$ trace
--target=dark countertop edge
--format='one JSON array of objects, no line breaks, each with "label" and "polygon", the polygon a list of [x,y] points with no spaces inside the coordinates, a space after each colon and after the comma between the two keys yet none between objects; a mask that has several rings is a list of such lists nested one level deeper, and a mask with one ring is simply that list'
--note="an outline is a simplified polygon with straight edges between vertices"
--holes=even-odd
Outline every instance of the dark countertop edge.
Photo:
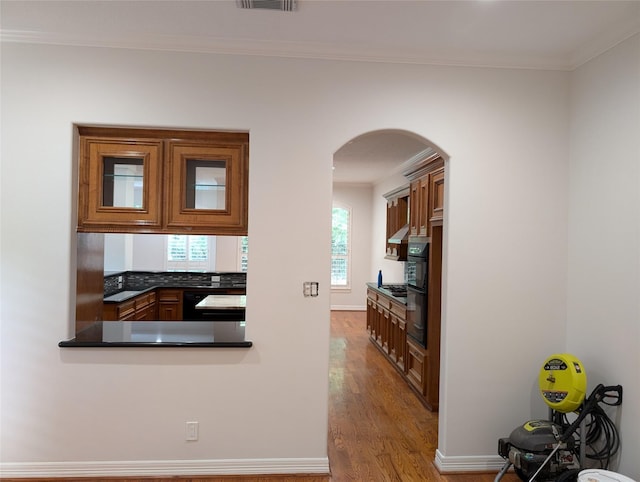
[{"label": "dark countertop edge", "polygon": [[147,292],[152,291],[158,288],[157,286],[153,286],[153,287],[146,288],[141,290],[120,290],[123,291],[135,291],[136,293],[117,301],[115,300],[107,300],[106,298],[117,295],[119,292],[114,293],[105,297],[103,297],[103,302],[106,303],[114,303],[116,304],[121,303],[128,300]]},{"label": "dark countertop edge", "polygon": [[77,342],[72,339],[58,342],[58,346],[62,348],[84,348],[88,347],[95,348],[123,348],[127,347],[146,348],[210,348],[249,348],[253,346],[253,341],[233,342],[192,343],[186,342],[162,342],[158,343],[132,342]]},{"label": "dark countertop edge", "polygon": [[242,286],[226,286],[196,285],[191,286],[179,285],[155,285],[139,290],[121,290],[124,291],[135,291],[136,293],[124,298],[120,300],[110,300],[104,299],[118,294],[119,292],[114,293],[103,298],[103,303],[112,303],[117,304],[122,303],[142,294],[158,289],[162,289],[205,290],[245,290],[246,293],[246,285]]}]

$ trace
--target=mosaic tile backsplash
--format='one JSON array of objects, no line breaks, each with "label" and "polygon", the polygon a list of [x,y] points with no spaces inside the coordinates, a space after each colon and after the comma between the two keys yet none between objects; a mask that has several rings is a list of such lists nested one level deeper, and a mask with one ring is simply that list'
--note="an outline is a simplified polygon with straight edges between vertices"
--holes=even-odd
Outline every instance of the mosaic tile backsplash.
[{"label": "mosaic tile backsplash", "polygon": [[129,271],[109,275],[104,277],[104,296],[106,297],[124,290],[142,290],[154,287],[196,287],[201,286],[230,287],[244,288],[246,285],[246,273],[231,273],[227,272],[223,273],[209,272],[196,273],[192,272],[158,272]]}]

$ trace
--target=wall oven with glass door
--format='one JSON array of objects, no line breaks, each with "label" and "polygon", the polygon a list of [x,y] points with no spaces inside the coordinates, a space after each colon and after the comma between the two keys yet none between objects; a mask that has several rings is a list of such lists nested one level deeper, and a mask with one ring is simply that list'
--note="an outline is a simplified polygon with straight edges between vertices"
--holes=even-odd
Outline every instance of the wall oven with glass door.
[{"label": "wall oven with glass door", "polygon": [[406,265],[407,273],[407,317],[406,334],[422,346],[426,347],[427,321],[428,266],[429,244],[429,238],[425,237],[418,237],[409,239]]}]

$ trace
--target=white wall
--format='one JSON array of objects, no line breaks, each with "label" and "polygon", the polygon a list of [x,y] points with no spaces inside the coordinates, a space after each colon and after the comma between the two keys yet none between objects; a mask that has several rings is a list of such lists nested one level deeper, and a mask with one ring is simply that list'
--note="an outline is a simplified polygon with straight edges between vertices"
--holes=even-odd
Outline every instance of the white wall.
[{"label": "white wall", "polygon": [[[107,233],[105,237],[105,271],[133,270],[138,271],[162,271],[167,269],[167,263],[166,252],[167,248],[166,235],[138,234],[123,234]],[[239,236],[210,236],[210,256],[209,263],[206,269],[210,271],[231,272],[239,271],[238,248]]]},{"label": "white wall", "polygon": [[372,209],[372,186],[363,184],[344,184],[335,183],[333,187],[333,203],[351,209],[351,261],[350,265],[351,273],[351,285],[349,290],[332,290],[331,295],[331,309],[356,310],[366,310],[366,283],[376,280],[370,276]]},{"label": "white wall", "polygon": [[131,266],[131,234],[117,234],[107,233],[104,237],[104,271],[124,271],[132,269]]},{"label": "white wall", "polygon": [[135,234],[126,236],[130,236],[132,240],[131,247],[131,255],[132,261],[131,266],[131,270],[136,271],[162,271],[166,269],[167,259],[167,241],[165,235]]},{"label": "white wall", "polygon": [[575,71],[571,79],[571,141],[569,227],[569,271],[567,349],[579,357],[585,366],[590,391],[599,383],[607,385],[622,384],[624,390],[623,405],[617,414],[622,436],[620,472],[639,481],[640,425],[640,288],[640,35],[637,35]]},{"label": "white wall", "polygon": [[[126,461],[197,460],[210,472],[224,458],[264,466],[285,460],[292,470],[326,469],[329,321],[330,295],[321,289],[319,298],[302,297],[303,280],[329,285],[332,154],[349,139],[372,130],[390,128],[410,130],[441,146],[450,155],[446,199],[443,352],[439,453],[439,464],[448,470],[460,460],[486,460],[496,456],[496,440],[534,412],[545,412],[534,392],[539,361],[566,345],[563,329],[566,315],[568,142],[568,73],[308,60],[10,44],[2,44],[2,368],[1,455],[4,469],[28,470],[36,462]],[[59,349],[56,342],[72,334],[74,196],[71,127],[73,122],[130,125],[249,130],[251,142],[249,228],[252,261],[248,279],[247,335],[255,344],[251,350],[125,350]],[[200,442],[184,443],[184,420],[200,420]]]},{"label": "white wall", "polygon": [[[232,272],[239,271],[239,237],[233,236],[216,236],[215,247],[215,262],[212,268],[216,271],[225,272]],[[249,253],[251,248],[251,243],[249,243]],[[250,254],[249,256],[249,263],[250,261]]]}]

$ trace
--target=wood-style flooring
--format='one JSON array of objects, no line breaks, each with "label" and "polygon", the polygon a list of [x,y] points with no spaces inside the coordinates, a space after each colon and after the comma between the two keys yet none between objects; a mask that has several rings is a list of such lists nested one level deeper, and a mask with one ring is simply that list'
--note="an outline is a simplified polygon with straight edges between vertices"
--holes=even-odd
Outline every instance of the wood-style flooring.
[{"label": "wood-style flooring", "polygon": [[[496,473],[440,475],[433,464],[437,442],[438,413],[429,412],[420,402],[397,372],[370,341],[365,329],[365,312],[332,312],[331,321],[329,419],[328,452],[331,476],[232,476],[148,478],[115,478],[71,479],[75,481],[112,482],[269,482],[279,481],[292,482],[415,482],[422,481],[445,482],[492,482]],[[60,479],[2,479],[18,482],[60,481]],[[508,482],[520,480],[513,474],[508,474],[501,480]]]}]

